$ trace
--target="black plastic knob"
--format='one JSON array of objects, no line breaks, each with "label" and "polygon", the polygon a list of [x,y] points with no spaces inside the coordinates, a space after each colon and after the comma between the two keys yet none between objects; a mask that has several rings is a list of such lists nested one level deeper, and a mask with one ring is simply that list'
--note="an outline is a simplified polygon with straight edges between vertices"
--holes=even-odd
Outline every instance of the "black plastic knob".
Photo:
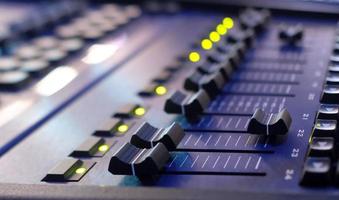
[{"label": "black plastic knob", "polygon": [[171,95],[169,99],[167,99],[165,105],[165,109],[164,107],[165,112],[173,114],[181,114],[185,116],[190,119],[195,119],[199,118],[199,116],[204,110],[208,105],[210,101],[210,99],[208,95],[205,91],[201,89],[196,93],[192,95],[189,95],[184,93],[180,91],[177,91]]},{"label": "black plastic knob", "polygon": [[270,12],[267,10],[263,10],[247,9],[240,13],[239,18],[240,24],[243,29],[249,29],[253,30],[257,33],[261,32],[267,25],[268,22],[270,18]]},{"label": "black plastic knob", "polygon": [[270,114],[266,113],[261,109],[256,109],[249,123],[247,131],[250,133],[254,134],[271,136],[276,135],[283,135],[287,134],[288,131],[292,122],[292,119],[289,113],[286,108],[280,111],[280,112],[275,114],[273,113]]},{"label": "black plastic knob", "polygon": [[280,29],[279,34],[279,38],[284,42],[288,44],[296,44],[296,43],[301,41],[303,37],[303,27],[300,25],[295,25],[293,26],[282,26]]},{"label": "black plastic knob", "polygon": [[200,73],[205,74],[212,74],[220,72],[223,76],[225,80],[229,80],[230,79],[233,72],[233,69],[230,63],[229,62],[221,64],[215,64],[217,63],[212,64],[212,63],[205,62],[198,66],[197,69]]},{"label": "black plastic knob", "polygon": [[226,42],[231,44],[244,43],[246,48],[248,48],[252,46],[254,41],[254,37],[255,35],[253,31],[249,29],[247,30],[242,30],[234,28],[229,31],[226,38]]},{"label": "black plastic knob", "polygon": [[184,88],[188,90],[197,92],[200,89],[204,89],[207,93],[211,99],[213,99],[219,94],[223,87],[226,81],[221,73],[217,73],[209,75],[204,75],[197,71],[198,72],[195,72],[185,80],[184,87]]},{"label": "black plastic knob", "polygon": [[165,128],[157,128],[153,126],[146,122],[144,122],[137,130],[134,134],[131,139],[131,143],[136,146],[140,148],[153,148],[156,144],[161,143],[170,151],[175,150],[177,146],[180,142],[184,136],[184,132],[180,125],[177,123],[172,123],[169,127]]},{"label": "black plastic knob", "polygon": [[108,170],[113,174],[123,175],[144,176],[148,176],[157,175],[162,169],[171,156],[165,146],[161,143],[159,143],[154,147],[150,149],[140,149],[129,143],[124,144],[113,156],[110,161],[109,168]]}]

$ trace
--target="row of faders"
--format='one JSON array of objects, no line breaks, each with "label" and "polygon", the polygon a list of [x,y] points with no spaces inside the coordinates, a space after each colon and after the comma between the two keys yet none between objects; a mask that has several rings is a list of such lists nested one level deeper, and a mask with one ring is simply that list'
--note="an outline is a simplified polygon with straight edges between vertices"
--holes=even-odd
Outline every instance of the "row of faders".
[{"label": "row of faders", "polygon": [[[257,11],[252,9],[248,9],[240,14],[238,27],[232,27],[225,36],[220,38],[220,41],[212,49],[207,51],[201,50],[200,53],[196,52],[191,52],[189,56],[190,61],[195,62],[193,73],[187,77],[183,84],[185,89],[192,93],[190,94],[180,91],[174,92],[171,97],[167,100],[164,108],[167,113],[174,114],[182,114],[187,117],[189,121],[196,121],[199,116],[209,104],[222,90],[227,82],[232,78],[232,74],[237,70],[239,65],[247,50],[251,47],[256,35],[260,33],[266,26],[270,16],[270,13],[266,10]],[[199,59],[194,58],[199,55]]]},{"label": "row of faders", "polygon": [[[182,61],[182,65],[191,65],[193,72],[184,81],[183,86],[190,94],[180,91],[175,91],[167,100],[164,108],[167,113],[174,114],[184,115],[188,120],[193,121],[199,120],[199,116],[204,110],[207,105],[219,94],[226,83],[231,77],[233,72],[237,69],[239,64],[244,56],[246,50],[250,48],[255,38],[265,27],[269,19],[270,13],[265,10],[256,10],[248,9],[240,14],[239,22],[239,26],[233,25],[233,20],[229,18],[225,18],[228,23],[232,23],[228,30],[226,28],[223,30],[218,29],[218,32],[224,32],[228,31],[227,35],[222,35],[213,30],[210,39],[215,42],[213,48],[208,48],[209,45],[202,43],[202,47],[189,54],[189,58]],[[138,126],[137,130],[133,134],[129,142],[122,146],[112,157],[109,166],[109,170],[112,174],[127,175],[133,175],[138,177],[142,180],[155,177],[164,170],[164,166],[171,161],[171,156],[184,136],[185,134],[182,128],[175,122],[166,128],[157,128],[145,122]],[[151,87],[147,88],[138,94],[144,97],[148,97],[158,95],[165,93],[165,87],[155,87],[152,83]],[[177,70],[166,70],[173,73]],[[209,51],[204,50],[209,49]]]}]

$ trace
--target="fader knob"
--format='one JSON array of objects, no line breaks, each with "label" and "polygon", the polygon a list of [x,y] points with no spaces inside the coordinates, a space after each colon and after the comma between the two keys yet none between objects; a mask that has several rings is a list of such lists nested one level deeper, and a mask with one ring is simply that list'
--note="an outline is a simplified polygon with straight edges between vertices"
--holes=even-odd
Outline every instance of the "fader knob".
[{"label": "fader knob", "polygon": [[247,46],[245,47],[251,47],[253,43],[255,34],[254,33],[252,30],[248,29],[249,30],[231,29],[228,33],[226,38],[226,42],[233,44],[238,43],[245,42],[243,43]]},{"label": "fader knob", "polygon": [[270,17],[270,12],[267,10],[259,10],[251,9],[247,9],[241,13],[239,17],[240,23],[243,29],[252,29],[256,31],[257,33],[264,29],[268,22]]},{"label": "fader knob", "polygon": [[217,73],[209,75],[204,75],[199,72],[194,72],[191,76],[186,79],[184,84],[184,88],[188,90],[197,92],[200,89],[204,89],[208,94],[211,99],[215,98],[219,93],[223,87],[225,83],[225,79],[221,73]]},{"label": "fader knob", "polygon": [[172,123],[169,127],[165,128],[157,128],[153,126],[146,122],[144,122],[136,131],[134,134],[131,139],[131,143],[136,146],[140,148],[148,148],[146,149],[153,148],[156,144],[160,143],[164,144],[167,149],[170,150],[175,150],[177,146],[180,142],[184,136],[184,132],[180,125],[177,123]]},{"label": "fader knob", "polygon": [[164,166],[171,156],[165,146],[161,143],[159,143],[154,147],[150,149],[140,149],[129,143],[127,143],[119,149],[113,156],[110,161],[109,168],[108,170],[113,174],[123,175],[144,176],[148,176],[157,175]]},{"label": "fader knob", "polygon": [[290,127],[292,120],[290,115],[286,108],[284,109],[278,113],[274,114],[274,113],[269,114],[265,113],[262,109],[256,109],[256,110],[251,119],[249,123],[247,131],[250,133],[255,134],[271,136],[276,135],[286,135]]},{"label": "fader knob", "polygon": [[280,31],[279,34],[279,38],[283,41],[289,44],[294,44],[302,40],[303,36],[303,27],[300,25],[297,25],[293,26],[282,26]]},{"label": "fader knob", "polygon": [[176,91],[176,92],[172,94],[170,98],[166,100],[164,111],[168,113],[177,114],[182,114],[187,117],[193,119],[198,117],[204,110],[208,105],[210,101],[210,99],[207,93],[203,90],[199,90],[198,92],[190,96],[180,91]]},{"label": "fader knob", "polygon": [[233,69],[230,63],[230,62],[225,63],[221,64],[211,63],[205,62],[198,66],[197,70],[201,73],[204,74],[212,74],[220,72],[223,76],[225,80],[229,80],[233,72]]}]

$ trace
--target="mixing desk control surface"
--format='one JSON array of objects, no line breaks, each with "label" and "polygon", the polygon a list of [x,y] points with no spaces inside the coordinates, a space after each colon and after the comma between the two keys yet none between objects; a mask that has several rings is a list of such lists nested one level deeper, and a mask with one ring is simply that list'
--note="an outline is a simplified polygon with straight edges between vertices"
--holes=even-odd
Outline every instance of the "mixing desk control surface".
[{"label": "mixing desk control surface", "polygon": [[2,17],[0,71],[0,170],[0,198],[81,199],[284,199],[290,197],[300,199],[337,198],[339,194],[338,127],[339,107],[339,28],[336,15],[292,12],[265,8],[258,5],[254,8],[244,7],[196,7],[192,4],[146,2],[142,4],[124,4],[72,1],[60,1],[30,4],[19,1],[10,3],[0,2],[0,9],[16,9],[19,16],[11,18]]}]

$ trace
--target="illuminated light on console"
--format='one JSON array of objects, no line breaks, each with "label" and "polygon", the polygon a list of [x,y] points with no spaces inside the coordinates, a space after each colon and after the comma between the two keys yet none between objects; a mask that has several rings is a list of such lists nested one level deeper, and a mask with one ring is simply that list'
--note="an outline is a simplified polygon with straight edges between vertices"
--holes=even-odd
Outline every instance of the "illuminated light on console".
[{"label": "illuminated light on console", "polygon": [[82,174],[86,173],[87,169],[85,167],[81,167],[75,170],[76,175],[77,174]]},{"label": "illuminated light on console", "polygon": [[217,30],[218,34],[223,35],[227,34],[227,29],[225,25],[221,24],[220,24],[216,27],[216,32]]},{"label": "illuminated light on console", "polygon": [[129,126],[126,124],[122,124],[117,127],[117,131],[120,133],[124,133],[128,131],[129,130]]},{"label": "illuminated light on console", "polygon": [[210,40],[213,42],[219,42],[220,40],[220,36],[218,32],[214,31],[210,33],[209,36]]},{"label": "illuminated light on console", "polygon": [[234,22],[232,18],[228,17],[227,17],[223,19],[223,25],[228,29],[229,29],[233,28],[234,24]]},{"label": "illuminated light on console", "polygon": [[213,45],[213,43],[208,39],[203,39],[201,42],[201,46],[204,50],[208,50],[212,49]]},{"label": "illuminated light on console", "polygon": [[167,88],[164,86],[160,85],[155,88],[155,92],[158,96],[162,96],[166,94],[167,92]]},{"label": "illuminated light on console", "polygon": [[101,152],[107,152],[109,149],[109,145],[105,144],[102,144],[104,145],[100,145],[98,148],[98,151]]},{"label": "illuminated light on console", "polygon": [[201,61],[200,60],[200,54],[197,52],[191,52],[189,55],[189,60],[194,63]]},{"label": "illuminated light on console", "polygon": [[78,76],[78,72],[73,68],[68,66],[62,66],[57,68],[52,71],[35,86],[35,93],[36,91],[39,95],[46,96],[50,96],[56,93],[67,85],[74,79]]},{"label": "illuminated light on console", "polygon": [[134,111],[134,113],[135,115],[141,117],[139,116],[143,116],[146,112],[146,109],[143,107],[137,107]]}]

